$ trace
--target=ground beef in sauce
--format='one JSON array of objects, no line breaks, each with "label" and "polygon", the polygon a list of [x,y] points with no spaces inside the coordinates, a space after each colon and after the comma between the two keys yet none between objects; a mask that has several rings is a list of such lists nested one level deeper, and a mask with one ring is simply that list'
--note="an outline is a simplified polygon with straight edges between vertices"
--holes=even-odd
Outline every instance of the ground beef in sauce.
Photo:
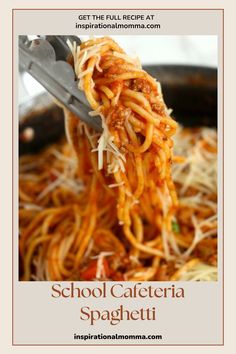
[{"label": "ground beef in sauce", "polygon": [[131,85],[131,89],[135,90],[133,91],[141,92],[145,93],[150,94],[152,90],[152,88],[149,82],[145,79],[137,78],[139,79],[134,79]]},{"label": "ground beef in sauce", "polygon": [[152,104],[151,107],[153,111],[160,115],[164,115],[165,111],[165,108],[163,103],[161,102],[156,102]]},{"label": "ground beef in sauce", "polygon": [[130,108],[126,108],[122,106],[117,106],[113,108],[108,117],[107,122],[108,126],[109,126],[115,129],[121,129],[124,125],[125,120],[129,117],[131,113],[131,109]]}]

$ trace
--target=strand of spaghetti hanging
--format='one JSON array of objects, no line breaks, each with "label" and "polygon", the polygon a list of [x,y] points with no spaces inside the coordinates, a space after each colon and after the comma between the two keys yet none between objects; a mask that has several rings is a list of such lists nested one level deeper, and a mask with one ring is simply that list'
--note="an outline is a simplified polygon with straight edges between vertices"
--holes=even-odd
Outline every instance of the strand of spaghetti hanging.
[{"label": "strand of spaghetti hanging", "polygon": [[[75,72],[79,80],[79,88],[83,90],[92,109],[91,115],[99,115],[102,120],[103,132],[98,139],[97,146],[93,151],[98,151],[98,170],[102,170],[104,176],[107,174],[112,175],[114,181],[118,186],[119,193],[117,207],[118,222],[123,226],[124,234],[135,250],[171,260],[175,253],[179,254],[178,246],[172,231],[172,221],[178,202],[174,185],[171,175],[172,151],[173,143],[171,138],[176,131],[177,123],[169,116],[169,112],[163,100],[160,84],[140,67],[140,63],[136,60],[127,56],[124,52],[111,38],[104,37],[89,40],[76,47],[75,43],[68,43],[73,53]],[[157,228],[157,238],[162,237],[162,243],[155,246],[150,246],[137,235],[143,234],[143,223],[145,219]],[[145,210],[145,203],[150,196],[151,206],[149,215]]]}]

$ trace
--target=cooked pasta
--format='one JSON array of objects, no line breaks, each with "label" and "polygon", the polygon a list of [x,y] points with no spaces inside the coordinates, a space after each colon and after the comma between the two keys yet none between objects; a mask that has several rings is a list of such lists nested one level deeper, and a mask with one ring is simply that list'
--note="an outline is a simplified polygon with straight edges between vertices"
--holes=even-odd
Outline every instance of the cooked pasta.
[{"label": "cooked pasta", "polygon": [[[84,124],[70,112],[65,110],[65,119],[67,142],[62,141],[46,148],[37,155],[21,156],[19,196],[21,280],[132,280],[136,281],[155,280],[213,280],[217,279],[216,260],[217,254],[216,183],[216,133],[213,129],[203,128],[191,130],[177,128],[177,122],[171,118],[162,96],[160,84],[142,69],[138,60],[128,57],[112,39],[105,37],[87,41],[76,47],[75,43],[69,43],[73,56],[73,66],[79,82],[79,89],[83,90],[91,107],[91,116],[101,116],[103,132],[99,134]],[[173,154],[173,138],[175,134],[175,154]]]}]

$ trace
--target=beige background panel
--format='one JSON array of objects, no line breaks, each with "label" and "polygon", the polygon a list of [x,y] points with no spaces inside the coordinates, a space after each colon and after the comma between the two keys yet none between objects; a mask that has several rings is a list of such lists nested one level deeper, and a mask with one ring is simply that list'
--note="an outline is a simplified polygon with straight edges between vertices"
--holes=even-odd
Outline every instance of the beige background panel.
[{"label": "beige background panel", "polygon": [[[135,344],[132,340],[115,341],[103,340],[99,341],[91,340],[86,342],[73,339],[74,333],[81,334],[135,334],[153,335],[160,333],[163,337],[162,341],[149,340],[145,341],[141,340],[136,343],[143,344],[222,344],[222,324],[221,294],[218,288],[218,284],[213,282],[205,283],[197,283],[181,282],[175,283],[177,287],[185,287],[185,299],[162,298],[158,299],[141,298],[116,299],[109,295],[109,290],[106,298],[93,299],[61,298],[56,299],[51,297],[51,282],[21,282],[16,285],[15,308],[15,344],[36,344],[40,343],[51,344]],[[130,310],[137,310],[141,308],[156,307],[157,321],[122,321],[116,325],[110,325],[108,321],[96,321],[92,327],[89,321],[81,321],[80,316],[80,307],[87,306],[94,310],[115,310],[121,305]],[[142,285],[149,286],[167,287],[172,284],[168,282],[149,282]],[[93,288],[100,285],[96,282],[90,283],[76,282],[76,286]],[[125,287],[132,287],[135,283],[125,282]],[[107,290],[111,287],[112,283],[107,281]],[[64,282],[63,286],[68,286],[70,282]]]},{"label": "beige background panel", "polygon": [[[75,300],[59,301],[50,297],[50,283],[17,283],[18,275],[18,261],[15,262],[14,310],[14,343],[19,344],[35,344],[39,343],[50,344],[79,344],[73,338],[73,333],[84,334],[93,333],[116,334],[160,334],[164,336],[160,344],[220,344],[223,342],[222,333],[222,287],[221,276],[218,282],[214,284],[187,283],[182,286],[187,289],[185,299],[164,299],[158,301],[157,310],[158,315],[156,321],[122,321],[118,326],[112,326],[107,322],[101,322],[93,328],[85,322],[79,320],[79,308],[77,309]],[[121,18],[127,13],[145,15],[150,14],[149,10],[142,11],[138,10],[124,11],[120,10],[112,11],[91,10],[25,11],[14,11],[15,69],[17,73],[17,34],[41,34],[62,33],[78,34],[74,24],[78,15],[96,14],[115,15]],[[152,14],[159,18],[159,22],[165,24],[161,30],[162,34],[205,34],[218,35],[220,47],[222,30],[222,12],[218,10],[196,11],[152,10]],[[117,302],[114,298],[108,295],[105,300],[101,301],[94,299],[80,300],[81,306],[87,305],[96,310],[109,309],[110,311],[117,308],[119,304],[124,304],[124,307],[137,309],[141,307],[141,303],[145,303],[145,307],[152,307],[156,303],[148,298],[143,301],[130,299]],[[14,181],[15,211],[17,216],[18,179],[17,174],[17,146],[15,150],[15,177]],[[18,221],[16,216],[15,221],[14,243],[15,259],[17,261],[18,249]],[[14,129],[15,141],[18,141],[17,101],[16,99],[15,106]],[[142,341],[143,344],[159,344],[155,341]],[[221,110],[219,110],[220,131],[222,122]],[[219,194],[222,189],[222,180],[220,175],[219,179],[220,183]],[[17,76],[15,76],[14,87],[17,91]],[[221,70],[221,63],[222,55],[219,55],[219,67]],[[103,340],[89,343],[104,344]],[[115,33],[114,30],[110,31],[105,30],[106,34]],[[89,30],[89,34],[98,34],[98,32]],[[219,146],[223,142],[219,133]],[[123,30],[118,34],[126,34],[127,30]],[[97,283],[92,283],[89,287],[94,287]],[[134,31],[136,35],[144,32]],[[222,107],[220,100],[218,109]],[[166,283],[158,283],[164,287]],[[116,340],[112,344],[119,344]],[[50,24],[54,23],[53,30]],[[24,316],[24,325],[21,324]],[[218,272],[221,274],[221,266]],[[131,341],[123,341],[123,344]]]}]

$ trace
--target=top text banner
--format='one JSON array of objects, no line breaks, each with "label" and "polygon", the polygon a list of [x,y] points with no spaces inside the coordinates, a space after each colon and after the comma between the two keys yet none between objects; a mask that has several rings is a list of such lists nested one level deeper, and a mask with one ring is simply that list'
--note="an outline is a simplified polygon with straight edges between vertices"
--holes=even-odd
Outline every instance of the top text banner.
[{"label": "top text banner", "polygon": [[17,31],[23,34],[29,34],[29,29],[32,34],[66,34],[64,33],[79,35],[91,34],[96,35],[127,35],[143,35],[147,34],[152,35],[180,35],[189,34],[216,35],[220,33],[221,29],[219,25],[221,21],[222,12],[215,10],[156,10],[111,10],[96,10],[92,9],[82,10],[69,10],[65,9],[59,10],[51,9],[53,10],[27,10],[14,12],[14,21]]}]

